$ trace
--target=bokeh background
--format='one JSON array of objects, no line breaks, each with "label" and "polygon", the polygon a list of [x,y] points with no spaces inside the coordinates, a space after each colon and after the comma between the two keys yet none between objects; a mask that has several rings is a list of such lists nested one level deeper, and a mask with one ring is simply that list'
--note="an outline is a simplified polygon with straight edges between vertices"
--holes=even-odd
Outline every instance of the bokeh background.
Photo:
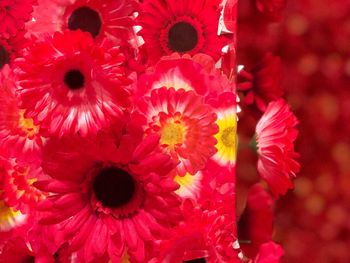
[{"label": "bokeh background", "polygon": [[[255,1],[241,0],[238,6],[238,63],[243,65],[248,69],[254,66],[268,52],[281,57],[282,67],[282,86],[285,92],[284,96],[288,101],[300,121],[299,128],[300,133],[296,147],[300,155],[301,170],[294,182],[296,188],[278,200],[275,207],[274,240],[282,244],[285,250],[283,262],[314,263],[350,263],[350,0],[287,0],[286,5],[278,22],[266,22],[256,10]],[[238,156],[238,197],[242,191],[242,185],[249,185],[257,180],[256,170],[253,156],[243,150]],[[246,111],[239,128],[241,133],[252,134],[257,115],[253,108],[242,109]]]}]

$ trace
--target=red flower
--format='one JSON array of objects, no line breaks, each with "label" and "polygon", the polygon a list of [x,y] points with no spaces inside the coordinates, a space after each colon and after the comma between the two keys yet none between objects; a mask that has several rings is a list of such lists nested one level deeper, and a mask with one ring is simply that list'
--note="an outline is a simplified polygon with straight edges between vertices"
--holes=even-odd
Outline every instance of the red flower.
[{"label": "red flower", "polygon": [[105,0],[102,2],[98,0],[76,0],[72,1],[66,0],[39,0],[39,6],[34,9],[33,16],[34,20],[27,23],[27,27],[30,34],[42,36],[44,32],[53,34],[55,31],[74,30],[80,30],[84,32],[89,32],[94,39],[100,42],[107,38],[115,43],[119,43],[130,39],[133,34],[132,27],[134,24],[132,14],[135,10],[137,3],[133,0],[119,0],[121,1]]},{"label": "red flower", "polygon": [[60,135],[78,133],[83,136],[96,133],[100,129],[109,125],[122,115],[123,110],[128,104],[128,92],[125,86],[130,83],[126,78],[121,65],[124,59],[117,48],[109,48],[107,41],[100,45],[95,44],[89,34],[78,31],[72,32],[68,31],[63,34],[57,32],[52,38],[32,44],[26,52],[23,59],[18,59],[18,83],[17,91],[20,98],[21,108],[25,109],[24,117],[33,119],[35,124],[39,124],[43,128],[47,129],[50,134],[56,134]]},{"label": "red flower", "polygon": [[18,31],[24,28],[24,23],[28,21],[31,17],[31,14],[33,10],[33,4],[37,1],[33,0],[2,0],[0,3],[0,25],[1,23],[0,32],[0,37],[9,38],[12,36],[16,35]]},{"label": "red flower", "polygon": [[219,0],[205,0],[191,1],[181,0],[177,1],[173,0],[148,0],[141,3],[140,13],[138,18],[139,24],[142,28],[140,34],[143,38],[145,42],[145,47],[148,52],[149,59],[153,64],[161,57],[175,52],[182,53],[188,53],[192,55],[199,53],[205,53],[217,60],[221,53],[221,49],[230,41],[223,36],[218,36],[218,23],[220,15]]},{"label": "red flower", "polygon": [[259,121],[256,127],[256,137],[259,157],[258,164],[258,172],[263,179],[267,181],[272,191],[275,195],[284,194],[288,189],[294,187],[290,178],[295,177],[300,168],[299,163],[294,159],[299,156],[294,150],[294,141],[296,140],[298,132],[295,127],[298,123],[297,119],[291,111],[289,107],[284,100],[281,99],[276,101],[270,102],[264,114]]},{"label": "red flower", "polygon": [[170,154],[175,163],[179,163],[176,169],[178,174],[182,176],[187,173],[194,174],[199,170],[205,167],[207,160],[216,152],[215,147],[216,142],[214,135],[217,131],[217,126],[215,123],[216,115],[208,104],[204,104],[203,97],[196,95],[194,91],[186,91],[182,89],[176,90],[173,88],[161,88],[153,90],[149,96],[143,98],[138,105],[141,112],[145,113],[147,126],[146,133],[150,134],[155,133],[160,135],[160,145],[164,152]]},{"label": "red flower", "polygon": [[100,135],[97,141],[92,142],[76,137],[50,141],[45,148],[45,152],[43,164],[44,169],[53,179],[45,181],[40,181],[35,185],[40,189],[51,192],[51,196],[43,202],[40,208],[48,212],[42,221],[43,224],[59,224],[64,232],[69,244],[70,251],[78,251],[77,255],[85,262],[89,262],[93,259],[101,257],[107,252],[113,262],[120,262],[126,252],[134,260],[138,262],[145,260],[146,248],[153,245],[156,239],[162,239],[169,229],[175,226],[180,217],[179,210],[179,200],[174,191],[179,187],[168,174],[174,166],[169,156],[155,152],[159,138],[155,136],[145,138],[136,148],[131,146],[136,142],[140,142],[141,136],[136,137],[132,134],[122,134],[117,149],[111,138]]},{"label": "red flower", "polygon": [[270,53],[267,53],[263,59],[252,69],[251,74],[243,70],[239,73],[239,77],[246,80],[238,84],[238,89],[245,92],[244,102],[249,105],[255,103],[258,108],[263,112],[266,110],[266,105],[270,102],[277,99],[281,98],[284,92],[282,88],[282,72],[281,74],[282,67],[281,62],[279,57],[274,56]]}]

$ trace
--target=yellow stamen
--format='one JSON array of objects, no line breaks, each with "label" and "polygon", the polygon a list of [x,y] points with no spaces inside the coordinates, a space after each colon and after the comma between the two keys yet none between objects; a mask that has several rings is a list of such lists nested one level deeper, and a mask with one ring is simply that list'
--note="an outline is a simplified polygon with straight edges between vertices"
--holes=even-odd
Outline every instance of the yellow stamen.
[{"label": "yellow stamen", "polygon": [[176,122],[167,122],[161,130],[161,134],[160,143],[162,145],[167,145],[168,147],[172,149],[177,145],[181,144],[184,142],[185,134],[185,127],[183,124]]},{"label": "yellow stamen", "polygon": [[29,136],[27,137],[31,137],[37,134],[39,130],[39,126],[36,126],[33,121],[33,119],[29,118],[25,118],[24,115],[24,110],[20,111],[19,127]]}]

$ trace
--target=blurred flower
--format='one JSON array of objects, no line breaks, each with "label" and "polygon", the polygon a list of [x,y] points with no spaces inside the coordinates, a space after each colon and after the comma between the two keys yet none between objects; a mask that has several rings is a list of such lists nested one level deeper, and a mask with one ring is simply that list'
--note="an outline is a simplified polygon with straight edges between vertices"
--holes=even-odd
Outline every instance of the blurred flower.
[{"label": "blurred flower", "polygon": [[258,171],[260,175],[268,184],[272,192],[276,195],[285,194],[288,189],[293,187],[291,179],[295,177],[300,168],[299,163],[294,159],[299,156],[294,150],[294,141],[296,140],[298,132],[295,127],[298,123],[297,119],[291,111],[289,107],[284,100],[281,99],[276,101],[270,102],[264,114],[256,125],[256,139],[259,157],[258,164]]},{"label": "blurred flower", "polygon": [[286,5],[286,0],[255,0],[255,4],[258,11],[262,13],[266,18],[272,21],[279,21],[282,17],[282,12],[283,12]]},{"label": "blurred flower", "polygon": [[260,184],[254,184],[249,190],[247,202],[246,207],[238,222],[238,236],[241,243],[241,247],[243,251],[244,256],[250,258],[254,258],[258,254],[260,246],[264,243],[272,240],[273,224],[273,202],[272,198],[263,188]]},{"label": "blurred flower", "polygon": [[239,77],[242,79],[238,85],[238,90],[245,92],[244,103],[250,105],[255,103],[258,109],[264,112],[268,103],[274,100],[281,98],[284,92],[282,88],[282,67],[281,62],[279,57],[274,56],[270,53],[267,53],[261,61],[252,69],[250,74],[244,70],[240,70]]}]

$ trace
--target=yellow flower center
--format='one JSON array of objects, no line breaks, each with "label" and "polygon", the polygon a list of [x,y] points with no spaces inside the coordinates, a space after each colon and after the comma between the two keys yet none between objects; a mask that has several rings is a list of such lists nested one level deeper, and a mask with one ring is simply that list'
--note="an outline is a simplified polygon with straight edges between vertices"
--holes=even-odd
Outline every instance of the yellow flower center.
[{"label": "yellow flower center", "polygon": [[170,148],[174,148],[175,145],[182,144],[184,140],[185,136],[185,127],[183,124],[176,122],[169,122],[165,124],[165,125],[161,130],[161,136],[160,141],[161,145],[166,145]]},{"label": "yellow flower center", "polygon": [[22,130],[23,131],[30,137],[31,137],[37,134],[39,130],[39,126],[36,126],[33,121],[33,119],[29,118],[25,118],[24,115],[24,111],[23,109],[20,113],[19,125]]},{"label": "yellow flower center", "polygon": [[222,143],[227,147],[235,147],[236,141],[235,143],[236,137],[236,127],[231,126],[226,128],[222,131],[221,138]]},{"label": "yellow flower center", "polygon": [[219,132],[214,136],[217,140],[216,149],[218,150],[214,157],[223,165],[234,164],[236,157],[237,135],[236,136],[237,129],[237,125],[235,113],[228,112],[222,116],[217,120],[217,124],[219,127]]}]

